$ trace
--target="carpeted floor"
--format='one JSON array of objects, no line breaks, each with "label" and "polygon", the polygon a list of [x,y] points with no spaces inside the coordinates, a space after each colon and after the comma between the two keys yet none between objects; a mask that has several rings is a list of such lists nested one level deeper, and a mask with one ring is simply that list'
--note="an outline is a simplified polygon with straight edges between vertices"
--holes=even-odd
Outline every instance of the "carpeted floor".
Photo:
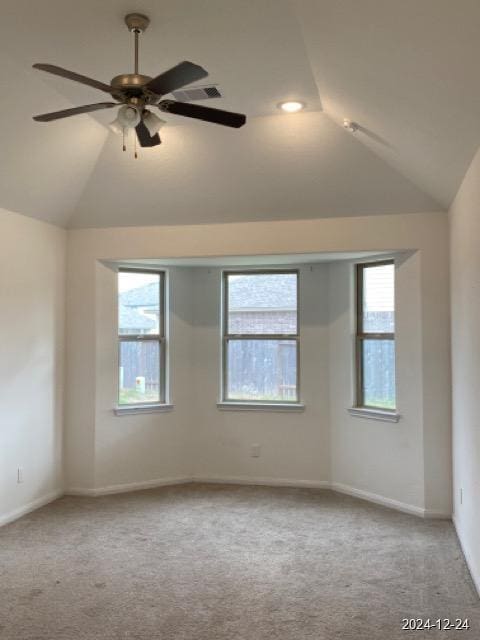
[{"label": "carpeted floor", "polygon": [[[65,497],[0,530],[0,639],[5,640],[311,640],[392,640],[407,638],[480,639],[480,603],[467,570],[451,522],[423,520],[328,491],[300,489],[206,485],[185,485],[99,498]],[[402,618],[470,618],[470,631],[401,631]]]}]

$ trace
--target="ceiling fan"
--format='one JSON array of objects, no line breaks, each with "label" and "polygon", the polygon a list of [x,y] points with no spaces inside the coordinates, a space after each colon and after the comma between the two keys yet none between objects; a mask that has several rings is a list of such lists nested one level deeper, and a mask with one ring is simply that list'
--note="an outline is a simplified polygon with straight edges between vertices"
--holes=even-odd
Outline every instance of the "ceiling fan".
[{"label": "ceiling fan", "polygon": [[54,65],[46,64],[33,64],[34,68],[90,86],[109,94],[116,102],[102,102],[34,116],[33,119],[40,122],[47,122],[76,115],[114,107],[121,105],[116,119],[112,124],[114,129],[124,131],[135,128],[140,147],[153,147],[161,143],[158,131],[164,122],[146,107],[155,107],[161,111],[231,127],[238,128],[246,123],[246,115],[169,99],[162,99],[162,97],[188,84],[201,80],[207,76],[208,72],[200,66],[188,61],[184,61],[154,78],[138,73],[139,36],[149,25],[149,18],[141,14],[131,13],[124,18],[128,28],[134,35],[134,73],[115,76],[109,85]]}]

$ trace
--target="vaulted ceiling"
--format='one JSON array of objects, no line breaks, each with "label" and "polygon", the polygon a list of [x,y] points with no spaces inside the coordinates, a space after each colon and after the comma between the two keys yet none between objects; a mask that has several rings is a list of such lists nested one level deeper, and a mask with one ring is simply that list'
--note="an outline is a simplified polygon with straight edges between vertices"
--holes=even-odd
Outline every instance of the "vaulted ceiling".
[{"label": "vaulted ceiling", "polygon": [[[480,87],[476,69],[480,51],[480,3],[476,0],[325,0],[156,0],[74,0],[3,0],[0,30],[1,77],[3,116],[0,121],[0,207],[70,227],[89,227],[216,222],[402,213],[448,209],[470,161],[480,143]],[[152,22],[141,41],[140,71],[153,76],[187,58],[210,71],[209,83],[217,84],[223,97],[207,104],[248,114],[247,125],[238,131],[167,115],[160,148],[142,150],[135,161],[131,148],[123,154],[121,140],[105,126],[114,118],[113,111],[76,117],[47,124],[32,122],[31,115],[103,100],[101,92],[31,69],[33,62],[49,62],[104,81],[132,69],[132,38],[123,23],[124,15],[133,10],[148,14]],[[304,100],[308,109],[296,115],[281,114],[276,105],[289,97]],[[361,128],[353,135],[341,127],[344,117],[357,121]]]}]

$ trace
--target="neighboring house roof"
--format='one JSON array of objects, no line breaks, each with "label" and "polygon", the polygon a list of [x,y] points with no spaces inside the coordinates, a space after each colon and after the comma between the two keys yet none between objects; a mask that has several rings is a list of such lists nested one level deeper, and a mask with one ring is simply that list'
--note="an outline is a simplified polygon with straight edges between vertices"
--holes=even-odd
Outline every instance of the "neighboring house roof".
[{"label": "neighboring house roof", "polygon": [[[287,311],[296,310],[296,286],[293,277],[288,283],[283,274],[256,275],[254,279],[248,275],[231,278],[229,282],[229,308],[231,312],[279,311]],[[154,328],[155,320],[143,314],[140,310],[151,307],[156,307],[158,303],[158,283],[151,283],[119,294],[119,316],[120,326],[124,329],[136,329],[144,331]]]},{"label": "neighboring house roof", "polygon": [[158,303],[159,284],[154,282],[149,284],[126,291],[120,294],[119,299],[122,305],[134,307],[139,307],[156,306]]},{"label": "neighboring house roof", "polygon": [[120,325],[123,329],[136,330],[140,333],[145,333],[155,328],[156,324],[154,317],[150,317],[141,312],[140,309],[153,308],[158,305],[158,283],[151,283],[119,294],[119,321]]},{"label": "neighboring house roof", "polygon": [[229,311],[282,310],[296,310],[297,306],[296,276],[286,279],[284,274],[263,275],[230,277],[228,285],[229,291]]},{"label": "neighboring house roof", "polygon": [[156,324],[153,318],[147,316],[139,312],[137,309],[128,307],[120,304],[119,309],[119,322],[122,329],[129,329],[131,330],[136,329],[143,333],[154,328]]}]

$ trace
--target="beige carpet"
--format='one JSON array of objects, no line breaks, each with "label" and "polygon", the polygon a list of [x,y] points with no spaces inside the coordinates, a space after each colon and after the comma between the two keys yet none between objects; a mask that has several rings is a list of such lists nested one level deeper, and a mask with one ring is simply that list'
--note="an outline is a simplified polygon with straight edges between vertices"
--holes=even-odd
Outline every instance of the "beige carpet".
[{"label": "beige carpet", "polygon": [[[186,485],[93,499],[65,497],[0,530],[0,639],[5,640],[99,640],[103,639],[160,640],[331,640],[335,639],[382,640],[433,638],[476,640],[480,639],[480,603],[467,570],[452,525],[443,521],[426,521],[334,493],[318,490],[206,485]],[[403,617],[470,618],[471,631],[401,631]]]}]

